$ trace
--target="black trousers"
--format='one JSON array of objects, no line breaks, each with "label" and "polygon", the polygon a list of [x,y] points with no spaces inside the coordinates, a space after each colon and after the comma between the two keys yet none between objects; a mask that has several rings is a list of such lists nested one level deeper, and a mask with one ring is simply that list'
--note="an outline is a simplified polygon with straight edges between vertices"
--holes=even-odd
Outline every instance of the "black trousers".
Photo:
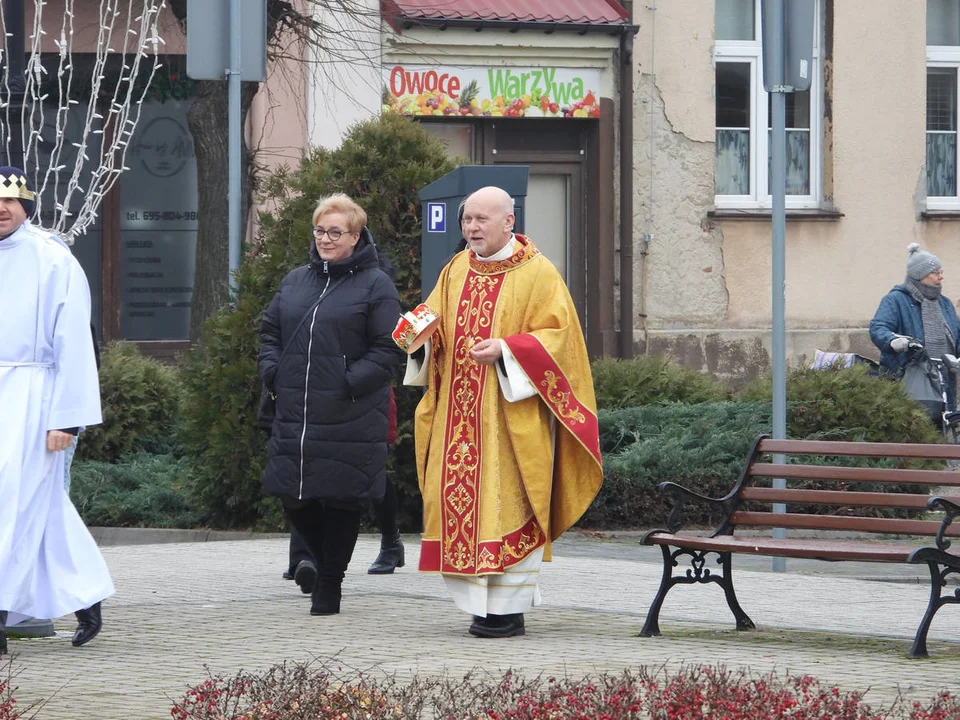
[{"label": "black trousers", "polygon": [[356,545],[363,509],[359,504],[329,503],[317,500],[301,501],[284,499],[284,509],[309,558],[313,558],[317,568],[318,580],[334,581],[337,586],[342,581]]},{"label": "black trousers", "polygon": [[[393,538],[398,532],[398,501],[396,489],[389,476],[386,481],[386,487],[383,500],[375,506],[378,525],[383,538]],[[312,559],[313,555],[304,537],[294,524],[291,528],[289,552],[289,571],[292,575],[301,561]]]}]

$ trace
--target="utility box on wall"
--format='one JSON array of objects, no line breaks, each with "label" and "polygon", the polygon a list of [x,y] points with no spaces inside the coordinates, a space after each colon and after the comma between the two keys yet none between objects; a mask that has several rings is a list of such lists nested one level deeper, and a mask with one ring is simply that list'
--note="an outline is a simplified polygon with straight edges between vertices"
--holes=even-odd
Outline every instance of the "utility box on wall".
[{"label": "utility box on wall", "polygon": [[497,186],[507,192],[514,200],[515,232],[522,233],[524,225],[524,207],[527,190],[529,166],[461,166],[421,189],[419,193],[422,212],[421,268],[422,297],[426,298],[432,290],[443,267],[455,253],[462,237],[459,219],[459,210],[464,199],[473,192],[487,186]]}]

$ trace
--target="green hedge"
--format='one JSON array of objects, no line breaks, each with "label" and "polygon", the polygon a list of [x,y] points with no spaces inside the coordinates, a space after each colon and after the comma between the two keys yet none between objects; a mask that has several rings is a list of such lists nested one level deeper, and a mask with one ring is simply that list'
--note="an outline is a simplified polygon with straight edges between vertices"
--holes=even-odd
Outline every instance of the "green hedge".
[{"label": "green hedge", "polygon": [[[743,466],[754,437],[771,432],[770,379],[752,384],[736,402],[660,405],[599,412],[600,434],[605,476],[601,492],[579,524],[584,527],[612,529],[658,527],[664,522],[668,508],[656,487],[663,481],[672,481],[714,498],[728,493]],[[792,438],[855,441],[933,443],[943,440],[921,408],[904,393],[902,384],[870,375],[863,366],[836,370],[798,370],[787,375],[787,436]],[[691,524],[713,527],[722,517],[704,507],[687,516]],[[832,463],[894,467],[896,462],[831,458]],[[887,487],[859,484],[857,490],[882,491]],[[907,491],[926,492],[926,487],[902,486]],[[810,481],[796,486],[814,488],[822,485]],[[810,508],[791,508],[800,512]]]},{"label": "green hedge", "polygon": [[667,358],[659,356],[644,356],[628,360],[606,358],[595,361],[590,365],[599,409],[614,409],[649,405],[665,402],[682,402],[689,403],[714,402],[729,399],[730,393],[723,385],[706,375],[683,367]]},{"label": "green hedge", "polygon": [[113,462],[126,455],[137,452],[160,453],[178,453],[177,432],[183,388],[178,369],[153,358],[142,355],[134,343],[115,342],[104,345],[99,373],[103,422],[84,431],[78,447],[78,457],[83,459]]},{"label": "green hedge", "polygon": [[85,523],[91,526],[172,528],[191,528],[200,525],[200,513],[190,504],[183,487],[189,472],[186,460],[168,455],[138,453],[124,458],[118,462],[76,461],[71,468],[71,497]]}]

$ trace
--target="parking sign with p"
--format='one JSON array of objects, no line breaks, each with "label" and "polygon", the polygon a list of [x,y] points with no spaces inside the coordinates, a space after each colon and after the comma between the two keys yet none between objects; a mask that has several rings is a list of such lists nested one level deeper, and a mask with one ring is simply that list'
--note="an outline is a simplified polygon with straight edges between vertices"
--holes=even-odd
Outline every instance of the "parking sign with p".
[{"label": "parking sign with p", "polygon": [[446,203],[440,202],[431,202],[427,204],[427,231],[433,233],[446,233]]}]

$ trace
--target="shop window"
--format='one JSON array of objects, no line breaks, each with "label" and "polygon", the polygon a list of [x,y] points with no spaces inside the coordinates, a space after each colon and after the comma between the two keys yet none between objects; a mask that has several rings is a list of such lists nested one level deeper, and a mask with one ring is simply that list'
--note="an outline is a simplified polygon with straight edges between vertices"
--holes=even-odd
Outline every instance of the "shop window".
[{"label": "shop window", "polygon": [[189,339],[190,313],[194,276],[198,207],[197,181],[195,152],[186,117],[191,101],[169,99],[163,102],[154,101],[143,104],[139,123],[127,155],[126,164],[130,169],[120,177],[120,246],[118,271],[120,307],[120,334],[123,339],[143,341],[181,341]]},{"label": "shop window", "polygon": [[958,155],[957,127],[958,89],[958,69],[960,65],[960,0],[927,0],[926,16],[927,67],[926,90],[926,189],[928,209],[960,210],[957,177]]},{"label": "shop window", "polygon": [[[762,84],[762,54],[760,24],[760,0],[715,0],[715,21],[715,202],[718,207],[755,208],[770,208],[771,101]],[[819,30],[814,42],[812,83],[810,91],[787,93],[786,134],[787,207],[815,207],[819,204],[821,153],[820,130],[820,108],[821,82],[819,66]],[[822,14],[818,5],[815,27],[820,28]]]},{"label": "shop window", "polygon": [[447,147],[447,153],[450,158],[457,158],[464,159],[469,162],[473,162],[474,128],[471,123],[441,122],[423,122],[422,126],[432,135],[443,141]]}]

